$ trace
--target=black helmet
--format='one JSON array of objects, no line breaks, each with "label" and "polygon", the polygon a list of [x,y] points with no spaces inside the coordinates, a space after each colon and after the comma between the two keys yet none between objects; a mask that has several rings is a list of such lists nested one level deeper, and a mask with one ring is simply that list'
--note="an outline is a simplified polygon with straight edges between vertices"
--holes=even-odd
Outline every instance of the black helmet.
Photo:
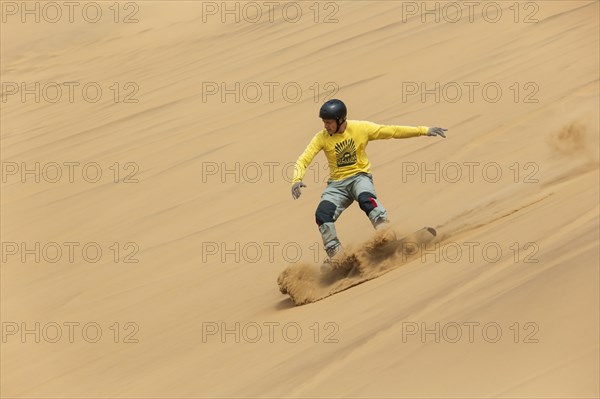
[{"label": "black helmet", "polygon": [[338,130],[339,132],[339,127],[345,122],[347,114],[347,109],[345,105],[341,100],[337,99],[331,99],[324,103],[321,108],[318,116],[322,119],[336,119],[337,124],[336,134]]},{"label": "black helmet", "polygon": [[322,119],[328,119],[345,120],[347,113],[347,109],[344,103],[340,100],[336,99],[331,99],[333,100],[329,100],[323,104],[320,110],[319,117]]}]

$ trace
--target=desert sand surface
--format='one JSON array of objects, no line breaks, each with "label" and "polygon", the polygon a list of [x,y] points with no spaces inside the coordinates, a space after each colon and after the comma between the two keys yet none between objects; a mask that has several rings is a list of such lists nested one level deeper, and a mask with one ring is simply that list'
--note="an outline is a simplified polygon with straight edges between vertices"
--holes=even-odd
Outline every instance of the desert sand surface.
[{"label": "desert sand surface", "polygon": [[[58,3],[2,1],[1,50],[1,242],[1,397],[6,398],[331,398],[599,398],[599,63],[599,3],[595,1],[451,2],[348,1],[302,2],[227,2],[161,1]],[[437,228],[441,240],[423,255],[378,278],[314,303],[296,307],[277,287],[276,278],[290,263],[309,262],[317,266],[325,257],[313,215],[327,180],[325,157],[320,153],[307,173],[302,197],[295,201],[290,196],[292,165],[322,124],[317,110],[330,97],[346,101],[350,119],[393,125],[446,127],[447,138],[428,137],[370,142],[368,149],[377,193],[398,231],[409,233],[427,225]],[[344,245],[358,245],[373,235],[370,222],[355,203],[338,219],[337,230]]]}]

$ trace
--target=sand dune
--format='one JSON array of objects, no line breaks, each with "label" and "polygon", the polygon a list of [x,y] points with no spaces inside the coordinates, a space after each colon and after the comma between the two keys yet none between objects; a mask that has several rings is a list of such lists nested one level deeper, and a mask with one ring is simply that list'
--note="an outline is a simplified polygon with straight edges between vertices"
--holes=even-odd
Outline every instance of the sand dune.
[{"label": "sand dune", "polygon": [[[597,1],[555,1],[472,3],[368,1],[279,4],[271,10],[263,3],[228,2],[229,15],[221,2],[145,2],[80,4],[72,13],[60,2],[61,15],[39,2],[39,23],[16,2],[2,1],[1,48],[2,266],[1,270],[1,397],[41,398],[418,397],[600,397],[599,378],[599,10]],[[312,304],[297,307],[277,289],[276,276],[292,262],[320,263],[324,258],[313,215],[327,177],[322,153],[306,175],[303,196],[294,202],[290,195],[291,165],[322,125],[316,114],[321,103],[332,96],[347,102],[350,118],[389,124],[448,127],[448,139],[424,138],[369,143],[369,151],[378,195],[396,225],[407,232],[434,225],[441,241],[426,254],[378,278]],[[367,219],[355,204],[338,219],[338,233],[346,245],[361,243],[373,233]]]}]

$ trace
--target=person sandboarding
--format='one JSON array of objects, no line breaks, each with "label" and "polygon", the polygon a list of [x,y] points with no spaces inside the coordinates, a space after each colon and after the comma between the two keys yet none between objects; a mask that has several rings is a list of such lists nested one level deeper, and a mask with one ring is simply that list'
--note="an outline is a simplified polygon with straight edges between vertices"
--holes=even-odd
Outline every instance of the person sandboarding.
[{"label": "person sandboarding", "polygon": [[439,136],[445,138],[446,128],[419,126],[390,126],[380,125],[367,121],[347,120],[347,108],[340,99],[332,99],[324,103],[320,109],[319,116],[323,121],[324,129],[317,133],[297,160],[295,166],[291,191],[295,200],[301,196],[301,188],[307,187],[302,181],[307,169],[316,155],[323,149],[327,160],[330,172],[326,187],[322,194],[315,213],[317,225],[322,238],[325,251],[329,259],[325,262],[334,262],[335,256],[343,249],[336,233],[335,222],[343,211],[356,201],[367,216],[375,229],[383,228],[389,221],[386,210],[377,198],[370,169],[371,165],[367,157],[366,148],[369,141],[394,138],[407,138],[421,136]]}]

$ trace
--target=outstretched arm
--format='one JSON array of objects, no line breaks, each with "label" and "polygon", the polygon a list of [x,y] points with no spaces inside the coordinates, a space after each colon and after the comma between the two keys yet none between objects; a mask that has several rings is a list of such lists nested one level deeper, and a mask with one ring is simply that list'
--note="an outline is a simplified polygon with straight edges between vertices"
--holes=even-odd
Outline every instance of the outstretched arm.
[{"label": "outstretched arm", "polygon": [[319,133],[313,137],[313,138],[302,154],[300,156],[296,162],[294,170],[292,190],[292,195],[295,200],[301,196],[300,187],[307,187],[302,182],[302,180],[308,167],[316,155],[323,147],[321,134]]},{"label": "outstretched arm", "polygon": [[433,136],[438,135],[445,138],[445,129],[434,127],[431,128],[424,126],[411,127],[413,126],[380,125],[369,122],[364,122],[366,128],[368,132],[369,140],[375,140],[395,138],[407,138],[421,136]]}]

